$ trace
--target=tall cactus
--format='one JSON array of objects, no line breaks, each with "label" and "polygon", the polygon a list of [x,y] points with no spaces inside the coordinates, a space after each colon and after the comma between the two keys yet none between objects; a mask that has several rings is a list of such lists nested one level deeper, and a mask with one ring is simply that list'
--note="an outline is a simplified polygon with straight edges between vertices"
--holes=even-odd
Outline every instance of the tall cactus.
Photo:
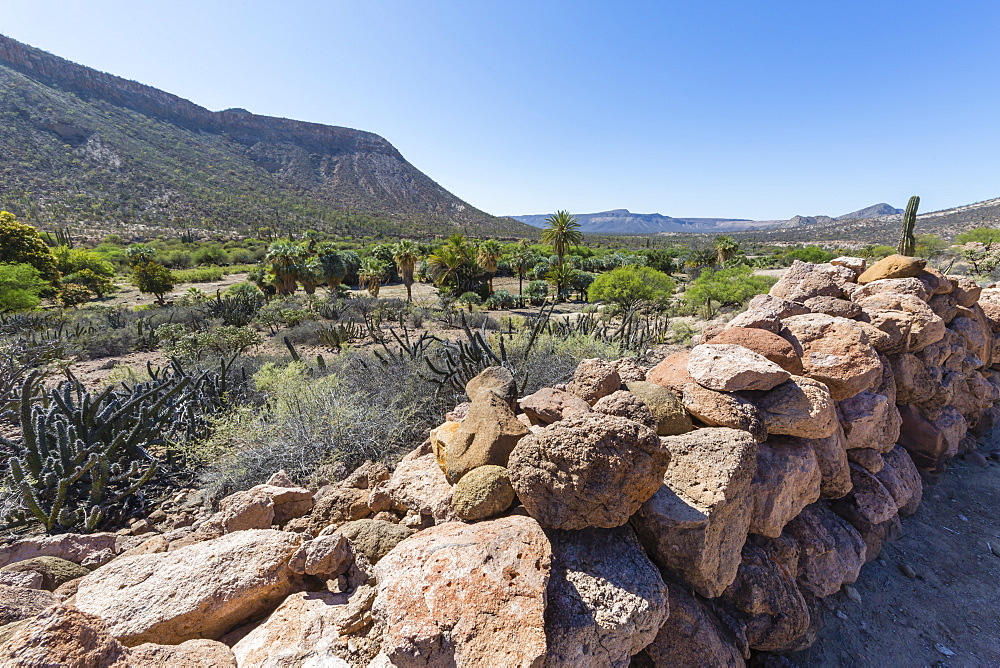
[{"label": "tall cactus", "polygon": [[917,211],[920,200],[919,196],[914,195],[909,200],[903,217],[901,237],[897,249],[898,254],[906,256],[914,256],[916,241],[915,243],[914,229],[916,221]]}]

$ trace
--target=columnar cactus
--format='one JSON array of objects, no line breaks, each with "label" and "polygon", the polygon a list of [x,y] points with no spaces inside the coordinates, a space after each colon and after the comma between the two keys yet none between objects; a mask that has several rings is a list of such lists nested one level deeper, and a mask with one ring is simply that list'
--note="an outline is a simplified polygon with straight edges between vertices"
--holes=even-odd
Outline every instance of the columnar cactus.
[{"label": "columnar cactus", "polygon": [[908,256],[913,256],[915,251],[915,242],[914,229],[916,221],[917,211],[920,200],[919,196],[912,196],[909,200],[903,218],[901,237],[896,251],[901,255]]}]

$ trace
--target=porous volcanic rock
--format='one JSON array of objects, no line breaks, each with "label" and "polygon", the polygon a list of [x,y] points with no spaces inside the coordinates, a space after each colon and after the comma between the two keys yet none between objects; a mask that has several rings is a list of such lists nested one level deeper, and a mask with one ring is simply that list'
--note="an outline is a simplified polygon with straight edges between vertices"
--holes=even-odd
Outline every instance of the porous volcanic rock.
[{"label": "porous volcanic rock", "polygon": [[884,468],[884,460],[881,454],[876,450],[869,448],[852,448],[847,451],[849,461],[861,466],[871,473],[876,474]]},{"label": "porous volcanic rock", "polygon": [[512,405],[516,395],[516,384],[512,373],[509,369],[499,366],[492,366],[485,369],[466,383],[465,390],[470,401],[474,403],[478,395],[484,391],[492,392]]},{"label": "porous volcanic rock", "polygon": [[852,293],[851,298],[854,302],[859,302],[868,297],[877,295],[892,294],[911,295],[925,302],[929,300],[931,294],[924,282],[918,277],[904,278],[882,279],[861,286]]},{"label": "porous volcanic rock", "polygon": [[446,458],[446,478],[453,484],[457,482],[468,472],[480,466],[489,465],[506,466],[508,457],[518,441],[529,433],[528,428],[518,420],[507,401],[493,392],[480,391],[474,398],[467,414],[448,447]]},{"label": "porous volcanic rock", "polygon": [[512,486],[529,514],[546,528],[579,529],[590,527],[610,528],[622,525],[660,486],[671,454],[652,430],[631,420],[597,413],[590,413],[565,419],[521,440],[511,454],[508,470]]},{"label": "porous volcanic rock", "polygon": [[451,502],[452,489],[433,454],[420,447],[403,458],[393,473],[387,485],[394,509],[402,513],[412,513],[425,516],[438,522],[456,519]]},{"label": "porous volcanic rock", "polygon": [[426,529],[403,541],[375,566],[378,593],[373,606],[373,617],[385,626],[381,652],[396,666],[490,665],[495,666],[531,666],[543,664],[546,649],[544,612],[551,557],[550,542],[535,520],[525,516],[510,516],[473,524],[447,523]]},{"label": "porous volcanic rock", "polygon": [[770,443],[766,442],[759,445],[757,460],[757,469],[751,484],[751,493],[755,503],[749,532],[775,538],[781,535],[784,526],[806,507],[820,498],[821,474],[815,451],[807,442],[780,439]]},{"label": "porous volcanic rock", "polygon": [[599,399],[621,389],[622,381],[615,364],[598,359],[585,359],[579,363],[574,373],[573,379],[567,386],[567,391],[583,399],[592,406]]},{"label": "porous volcanic rock", "polygon": [[899,438],[901,419],[895,404],[891,404],[885,396],[869,391],[865,391],[838,403],[837,409],[840,421],[847,438],[847,448],[871,448],[883,453],[891,449]]},{"label": "porous volcanic rock", "polygon": [[835,513],[824,503],[816,503],[805,508],[802,513],[788,523],[785,532],[799,544],[799,561],[798,584],[806,591],[816,596],[825,597],[837,593],[845,583],[852,583],[856,581],[866,560],[866,544],[858,531]]},{"label": "porous volcanic rock", "polygon": [[130,647],[150,641],[173,645],[194,638],[218,639],[232,627],[275,605],[300,585],[287,564],[303,540],[296,534],[272,530],[244,530],[168,552],[149,554],[117,559],[85,577],[77,589],[76,606],[82,611],[102,617],[114,637]]},{"label": "porous volcanic rock", "polygon": [[882,366],[878,354],[854,321],[821,314],[807,314],[787,318],[783,321],[785,325],[782,335],[792,344],[802,359],[805,375],[826,385],[835,401],[843,400],[873,386],[881,378]]},{"label": "porous volcanic rock", "polygon": [[891,494],[875,476],[859,465],[851,463],[850,466],[853,489],[848,495],[835,503],[834,509],[846,519],[857,525],[855,521],[859,520],[873,525],[882,523],[890,519],[897,514],[898,508],[895,500]]},{"label": "porous volcanic rock", "polygon": [[32,668],[46,666],[63,666],[75,668],[131,668],[134,664],[128,660],[128,650],[110,635],[104,622],[98,617],[83,612],[71,606],[62,605],[53,607],[18,628],[10,638],[0,646],[0,664],[10,668]]},{"label": "porous volcanic rock", "polygon": [[32,589],[4,584],[0,584],[0,626],[35,616],[47,608],[59,602],[57,598],[47,591],[40,589]]},{"label": "porous volcanic rock", "polygon": [[709,389],[730,392],[745,390],[769,390],[788,379],[791,374],[787,371],[765,357],[742,346],[733,344],[704,344],[694,347],[691,351],[688,366],[688,372],[696,382]]},{"label": "porous volcanic rock", "polygon": [[763,414],[753,403],[735,394],[719,392],[705,388],[696,383],[688,383],[684,388],[682,401],[685,409],[700,421],[709,426],[734,428],[749,432],[758,443],[767,439],[767,428]]},{"label": "porous volcanic rock", "polygon": [[515,496],[506,467],[487,465],[474,469],[464,476],[454,487],[452,493],[452,504],[458,517],[464,520],[479,520],[497,515],[508,509],[514,500]]},{"label": "porous volcanic rock", "polygon": [[761,355],[792,374],[801,375],[803,370],[801,360],[789,342],[773,332],[764,329],[729,326],[711,339],[707,339],[704,343],[719,344],[729,344],[740,345]]},{"label": "porous volcanic rock", "polygon": [[965,276],[953,275],[946,276],[950,281],[953,287],[952,294],[960,306],[970,308],[977,303],[982,292],[982,287],[977,284],[975,280]]},{"label": "porous volcanic rock", "polygon": [[[834,297],[818,296],[807,300],[803,303],[811,312],[824,314],[851,319],[857,317],[861,312],[861,307],[851,301]],[[801,369],[798,371],[789,370],[790,372],[801,374]]]},{"label": "porous volcanic rock", "polygon": [[888,354],[902,352],[916,352],[942,339],[945,334],[945,322],[932,309],[929,305],[917,297],[905,294],[885,293],[866,297],[858,301],[863,311],[862,319],[889,336],[889,343],[879,347],[879,351]]},{"label": "porous volcanic rock", "polygon": [[866,268],[866,261],[864,258],[849,256],[840,256],[830,261],[830,264],[836,266],[842,266],[847,268],[854,272],[857,276],[863,273]]},{"label": "porous volcanic rock", "polygon": [[319,536],[302,544],[291,557],[288,563],[288,567],[293,573],[323,576],[327,579],[338,576],[347,570],[355,557],[350,542],[341,534],[333,533]]},{"label": "porous volcanic rock", "polygon": [[751,482],[756,470],[757,444],[748,432],[728,428],[704,428],[685,434],[661,439],[670,452],[670,463],[663,479],[664,483],[633,517],[633,525],[652,559],[661,566],[676,572],[701,595],[711,598],[718,596],[735,578],[740,559],[740,551],[746,539],[753,513]]},{"label": "porous volcanic rock", "polygon": [[647,372],[646,379],[680,394],[683,390],[684,385],[695,381],[688,372],[688,365],[690,358],[690,351],[684,350],[670,355]]},{"label": "porous volcanic rock", "polygon": [[54,590],[63,583],[89,574],[90,570],[72,562],[57,557],[43,556],[16,562],[0,568],[0,573],[14,573],[33,572],[41,574],[40,588],[50,591]]},{"label": "porous volcanic rock", "polygon": [[658,384],[646,381],[633,381],[626,384],[627,389],[645,404],[657,422],[655,430],[658,435],[665,436],[684,433],[694,429],[691,421],[680,400],[674,393]]},{"label": "porous volcanic rock", "polygon": [[627,390],[619,390],[597,401],[594,405],[593,410],[599,413],[627,418],[649,427],[655,431],[659,425],[659,421],[653,414],[649,407],[635,394]]},{"label": "porous volcanic rock", "polygon": [[631,657],[652,642],[668,614],[668,591],[656,567],[648,558],[629,526],[612,529],[587,529],[580,531],[546,531],[552,545],[552,565],[548,584],[545,620],[548,643],[547,667],[581,668],[629,665]]},{"label": "porous volcanic rock", "polygon": [[228,646],[218,641],[203,639],[195,639],[176,645],[162,645],[151,643],[140,645],[129,650],[129,661],[136,666],[168,666],[172,668],[237,668],[236,657]]},{"label": "porous volcanic rock", "polygon": [[24,538],[0,547],[0,566],[41,556],[54,556],[78,564],[95,554],[108,550],[114,553],[118,536],[112,533],[77,534],[69,533],[50,536],[43,536]]},{"label": "porous volcanic rock", "polygon": [[768,392],[749,394],[750,399],[760,410],[769,434],[779,434],[814,439],[826,438],[836,430],[838,422],[835,404],[828,388],[824,383],[813,379],[799,376],[794,376]]},{"label": "porous volcanic rock", "polygon": [[926,265],[927,260],[895,254],[886,257],[876,262],[858,276],[857,283],[863,285],[882,279],[917,277]]},{"label": "porous volcanic rock", "polygon": [[400,524],[376,519],[361,519],[342,525],[336,529],[335,533],[342,535],[349,540],[355,553],[363,554],[371,564],[375,564],[400,542],[414,533],[412,529]]},{"label": "porous volcanic rock", "polygon": [[883,469],[875,476],[891,494],[896,502],[899,513],[904,516],[911,515],[916,511],[922,500],[923,491],[921,478],[917,469],[911,458],[903,448],[897,445],[883,455],[884,463]]},{"label": "porous volcanic rock", "polygon": [[536,392],[518,401],[521,410],[535,420],[547,424],[552,423],[574,414],[590,412],[591,406],[584,400],[566,391],[549,388],[542,388]]},{"label": "porous volcanic rock", "polygon": [[722,668],[741,668],[745,666],[744,654],[735,635],[704,602],[691,593],[688,588],[668,579],[667,583],[670,602],[670,613],[653,642],[646,648],[646,652],[657,668],[667,668],[673,666],[710,666]]},{"label": "porous volcanic rock", "polygon": [[855,280],[855,273],[844,267],[825,264],[816,264],[795,260],[769,292],[771,296],[797,302],[803,302],[810,298],[820,296],[841,297],[843,293],[842,284]]}]

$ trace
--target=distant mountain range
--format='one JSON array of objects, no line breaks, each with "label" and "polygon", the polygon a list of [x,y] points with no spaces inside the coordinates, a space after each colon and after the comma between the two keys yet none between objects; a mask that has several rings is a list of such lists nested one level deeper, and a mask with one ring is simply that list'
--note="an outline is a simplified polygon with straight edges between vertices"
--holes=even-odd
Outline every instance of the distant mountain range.
[{"label": "distant mountain range", "polygon": [[[722,233],[783,228],[794,228],[829,223],[840,220],[854,220],[901,214],[902,210],[885,203],[879,203],[850,213],[835,217],[825,216],[796,216],[787,220],[762,220],[715,218],[676,218],[656,213],[650,214],[633,213],[624,208],[598,213],[574,214],[581,226],[581,230],[586,234],[611,235],[633,234],[638,235],[661,233]],[[543,227],[549,214],[511,216],[516,220],[535,227]]]},{"label": "distant mountain range", "polygon": [[169,93],[76,64],[0,35],[0,207],[38,225],[63,224],[124,232],[184,227],[213,231],[254,231],[259,225],[285,230],[314,228],[352,236],[409,234],[538,235],[536,230],[511,219],[492,216],[459,199],[408,162],[388,140],[370,132],[253,114],[237,108],[214,112]]}]

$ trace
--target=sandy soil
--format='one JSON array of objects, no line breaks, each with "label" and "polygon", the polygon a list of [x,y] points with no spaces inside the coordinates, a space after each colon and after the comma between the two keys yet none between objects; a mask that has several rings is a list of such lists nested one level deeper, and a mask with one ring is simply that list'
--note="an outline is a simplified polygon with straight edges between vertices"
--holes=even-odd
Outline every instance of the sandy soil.
[{"label": "sandy soil", "polygon": [[[1000,498],[1000,462],[990,461],[982,467],[972,462],[957,460],[933,483],[924,487],[924,502],[915,515],[904,519],[902,536],[885,547],[877,559],[865,566],[854,588],[861,602],[851,599],[845,591],[823,600],[829,609],[818,641],[808,650],[788,657],[787,666],[863,666],[867,667],[924,666],[1000,666]],[[912,578],[903,573],[909,568],[916,576]]]}]

